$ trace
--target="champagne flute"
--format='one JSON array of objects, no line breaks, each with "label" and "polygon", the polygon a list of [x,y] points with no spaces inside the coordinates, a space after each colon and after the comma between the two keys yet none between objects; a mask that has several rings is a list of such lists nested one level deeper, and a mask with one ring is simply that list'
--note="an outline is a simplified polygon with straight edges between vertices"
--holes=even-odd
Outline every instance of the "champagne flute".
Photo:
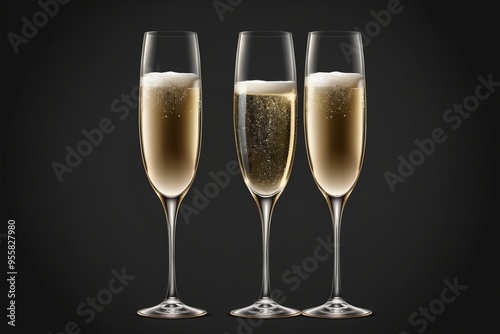
[{"label": "champagne flute", "polygon": [[175,233],[177,213],[181,202],[193,182],[197,168],[200,154],[202,109],[201,104],[201,72],[197,33],[184,31],[176,32],[165,32],[153,31],[144,33],[141,66],[139,108],[140,140],[143,163],[149,182],[160,200],[166,215],[169,249],[168,283],[166,297],[159,305],[139,310],[138,314],[146,317],[172,319],[202,316],[206,311],[185,305],[178,299],[175,274]]},{"label": "champagne flute", "polygon": [[287,184],[290,174],[295,151],[297,118],[297,96],[295,63],[292,36],[289,32],[254,32],[247,31],[239,34],[235,71],[234,104],[234,129],[239,163],[245,183],[256,201],[261,218],[263,242],[263,256],[262,285],[260,297],[253,305],[229,312],[234,316],[264,319],[290,317],[300,315],[300,311],[282,306],[272,299],[269,274],[269,241],[271,217],[275,203]]},{"label": "champagne flute", "polygon": [[358,179],[362,166],[365,144],[366,120],[366,101],[363,52],[361,35],[357,32],[318,32],[309,32],[306,57],[305,80],[305,95],[304,112],[306,144],[310,168],[317,185],[327,201],[333,221],[334,258],[333,282],[331,296],[326,303],[320,306],[304,310],[302,315],[321,318],[351,318],[371,315],[371,311],[350,305],[342,298],[340,270],[340,233],[343,208]]}]

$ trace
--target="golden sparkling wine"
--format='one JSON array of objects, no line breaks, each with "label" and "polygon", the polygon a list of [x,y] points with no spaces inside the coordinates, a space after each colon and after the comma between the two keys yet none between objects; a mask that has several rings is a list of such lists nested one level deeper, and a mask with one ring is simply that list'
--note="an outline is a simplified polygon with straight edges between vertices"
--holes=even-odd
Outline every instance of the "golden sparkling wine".
[{"label": "golden sparkling wine", "polygon": [[320,188],[330,196],[341,196],[350,192],[358,179],[362,164],[365,141],[365,99],[364,76],[354,73],[330,72],[332,73],[314,73],[305,78],[305,123],[310,166],[315,180]]},{"label": "golden sparkling wine", "polygon": [[140,88],[140,133],[143,161],[149,180],[154,188],[163,195],[169,197],[177,197],[183,195],[188,189],[194,177],[198,162],[198,154],[201,142],[201,88],[199,76],[191,73],[161,72],[163,73],[153,72],[144,75],[141,79]]},{"label": "golden sparkling wine", "polygon": [[235,132],[237,144],[239,160],[245,182],[251,191],[258,195],[263,197],[275,195],[283,190],[289,178],[293,161],[296,136],[297,100],[296,86],[295,82],[285,81],[252,81],[239,82],[235,84],[234,111]]}]

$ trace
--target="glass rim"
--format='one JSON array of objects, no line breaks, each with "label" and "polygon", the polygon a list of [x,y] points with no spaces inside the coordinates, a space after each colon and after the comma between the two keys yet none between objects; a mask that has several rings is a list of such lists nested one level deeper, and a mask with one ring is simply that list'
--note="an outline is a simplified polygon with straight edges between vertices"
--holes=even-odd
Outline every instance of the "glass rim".
[{"label": "glass rim", "polygon": [[241,36],[256,37],[277,37],[290,36],[293,34],[290,32],[286,31],[282,31],[264,30],[260,31],[256,30],[257,31],[242,31],[238,34]]},{"label": "glass rim", "polygon": [[344,37],[361,36],[361,33],[357,31],[353,31],[343,30],[335,31],[331,30],[333,31],[313,31],[309,32],[309,36],[326,37]]},{"label": "glass rim", "polygon": [[192,31],[177,31],[175,30],[169,31],[165,30],[167,31],[147,31],[143,34],[146,36],[163,37],[182,37],[197,36],[197,33]]}]

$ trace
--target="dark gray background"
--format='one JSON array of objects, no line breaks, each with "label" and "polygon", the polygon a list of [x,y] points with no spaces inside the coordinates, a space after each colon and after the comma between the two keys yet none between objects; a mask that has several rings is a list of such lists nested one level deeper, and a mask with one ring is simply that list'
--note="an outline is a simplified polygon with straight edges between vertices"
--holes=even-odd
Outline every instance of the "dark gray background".
[{"label": "dark gray background", "polygon": [[[194,191],[213,181],[208,173],[220,171],[236,157],[232,121],[232,97],[234,62],[239,30],[285,30],[293,32],[300,88],[302,84],[307,32],[315,30],[350,30],[374,20],[369,11],[386,9],[387,1],[243,1],[220,20],[211,1],[125,1],[108,3],[72,0],[15,54],[6,36],[10,31],[20,35],[23,15],[30,19],[40,8],[36,1],[2,1],[1,124],[2,175],[1,234],[7,232],[7,220],[16,219],[16,328],[8,327],[2,310],[2,332],[13,333],[60,333],[69,321],[77,323],[81,333],[331,333],[416,333],[420,327],[408,323],[409,316],[439,297],[447,279],[468,286],[426,329],[426,333],[499,333],[495,305],[500,295],[494,271],[499,249],[495,246],[498,219],[493,208],[498,202],[498,133],[500,92],[496,92],[455,131],[441,119],[445,110],[474,93],[480,75],[500,81],[498,43],[500,2],[474,1],[425,2],[401,0],[402,11],[365,46],[368,105],[368,128],[365,160],[360,179],[344,211],[342,242],[343,295],[351,303],[374,310],[369,318],[337,321],[301,317],[245,324],[228,314],[231,309],[251,304],[260,292],[261,258],[260,226],[257,209],[240,175],[233,176],[228,184],[199,214],[190,216],[188,225],[180,216],[177,231],[177,266],[179,297],[188,304],[208,310],[208,315],[199,319],[168,321],[140,318],[135,310],[159,303],[165,294],[167,267],[166,228],[161,206],[149,185],[141,163],[136,107],[122,120],[112,111],[111,103],[137,86],[143,33],[149,30],[190,30],[198,32],[202,62],[204,114],[202,151],[197,177],[184,203],[193,207]],[[330,256],[292,292],[292,283],[282,280],[283,273],[312,256],[319,236],[324,240],[332,233],[328,209],[311,176],[307,162],[301,108],[298,141],[291,179],[274,212],[271,242],[271,287],[284,291],[285,305],[301,309],[321,304],[329,297],[332,269]],[[392,193],[383,177],[384,171],[397,171],[399,154],[407,157],[416,147],[413,140],[427,138],[436,127],[441,127],[449,138]],[[94,129],[104,117],[112,120],[115,128],[60,184],[51,167],[52,161],[64,162],[66,144],[74,148],[84,137],[80,131]],[[89,323],[75,311],[78,305],[107,287],[113,268],[136,277]],[[2,237],[2,309],[7,307],[5,279],[7,243]]]}]

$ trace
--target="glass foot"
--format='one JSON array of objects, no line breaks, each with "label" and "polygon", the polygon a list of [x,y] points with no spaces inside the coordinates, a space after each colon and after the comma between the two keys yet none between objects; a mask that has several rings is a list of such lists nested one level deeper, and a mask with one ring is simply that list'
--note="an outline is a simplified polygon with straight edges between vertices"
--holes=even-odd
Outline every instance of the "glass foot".
[{"label": "glass foot", "polygon": [[324,304],[320,306],[304,310],[302,313],[305,316],[320,318],[331,318],[335,319],[348,318],[354,318],[367,316],[373,313],[371,310],[356,307],[351,305],[345,302],[342,298],[336,297],[329,300]]},{"label": "glass foot", "polygon": [[248,318],[258,318],[262,319],[283,318],[292,317],[300,315],[302,313],[298,310],[294,309],[285,307],[280,305],[273,300],[269,298],[265,298],[257,300],[254,304],[247,307],[233,310],[229,313],[234,316]]},{"label": "glass foot", "polygon": [[191,307],[184,304],[177,298],[173,298],[171,299],[167,299],[158,305],[148,308],[137,311],[137,314],[141,316],[154,318],[171,319],[186,318],[197,317],[205,315],[207,312],[204,310]]}]

